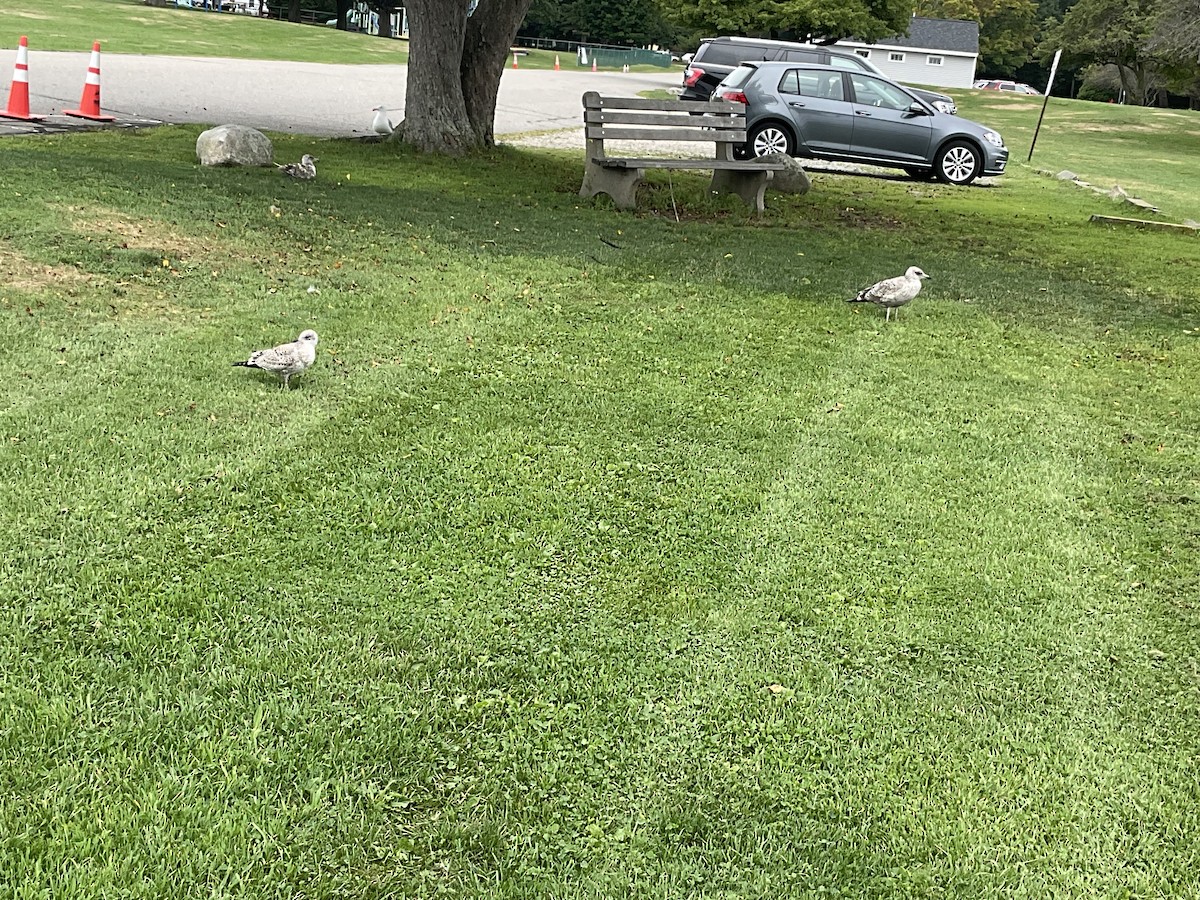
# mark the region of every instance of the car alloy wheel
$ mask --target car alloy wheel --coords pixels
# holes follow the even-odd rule
[[[964,141],[953,141],[945,146],[939,153],[934,167],[938,178],[949,184],[962,185],[968,184],[978,176],[982,166],[979,153],[972,145]]]
[[[748,136],[748,144],[754,157],[763,156],[770,153],[782,153],[788,156],[794,156],[794,149],[791,137],[785,129],[773,122],[755,127]]]

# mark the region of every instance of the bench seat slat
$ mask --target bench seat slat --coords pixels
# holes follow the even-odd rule
[[[740,171],[754,172],[759,171],[781,171],[786,168],[785,164],[771,161],[663,158],[620,158],[604,157],[592,159],[595,164],[608,168],[634,169],[639,168],[682,169]]]

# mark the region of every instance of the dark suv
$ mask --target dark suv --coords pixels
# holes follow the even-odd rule
[[[708,100],[715,87],[742,62],[777,61],[831,65],[841,68],[868,72],[888,78],[886,74],[867,59],[851,51],[823,46],[753,38],[729,37],[718,37],[704,40],[686,68],[680,100]],[[957,109],[953,99],[944,94],[919,88],[904,86],[911,92],[941,112],[956,114]]]

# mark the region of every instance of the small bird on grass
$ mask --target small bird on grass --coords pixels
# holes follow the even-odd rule
[[[305,153],[299,163],[275,164],[282,174],[298,180],[310,180],[316,177],[316,163],[319,159]]]
[[[921,290],[923,279],[930,277],[915,265],[907,269],[904,275],[883,280],[859,292],[857,296],[847,302],[872,302],[886,309],[885,321],[890,321],[892,310],[896,310],[897,320],[899,316],[899,308],[911,302]]]
[[[382,135],[390,135],[394,130],[394,126],[387,114],[387,109],[381,105],[372,109],[375,114],[372,124],[372,130],[376,133]]]
[[[287,389],[290,376],[302,373],[315,362],[315,349],[318,342],[318,334],[312,330],[304,330],[295,341],[267,349],[254,350],[245,362],[234,362],[233,366],[255,368],[273,373],[281,379],[281,389]]]

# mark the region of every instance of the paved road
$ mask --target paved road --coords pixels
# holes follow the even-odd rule
[[[265,130],[329,136],[351,136],[369,133],[373,107],[383,104],[393,111],[393,121],[403,117],[407,67],[391,65],[329,65],[308,63],[199,58],[132,56],[101,53],[101,103],[103,111],[125,121],[155,120],[169,123],[242,124]],[[563,70],[558,72],[507,68],[501,80],[495,123],[496,135],[579,126],[581,119],[581,96],[587,89],[626,95],[650,88],[678,86],[680,78],[677,70],[646,74]],[[33,114],[51,115],[50,124],[72,121],[56,114],[79,105],[90,54],[29,51],[30,108]],[[15,60],[15,49],[0,51],[0,95],[7,104],[8,84]]]

